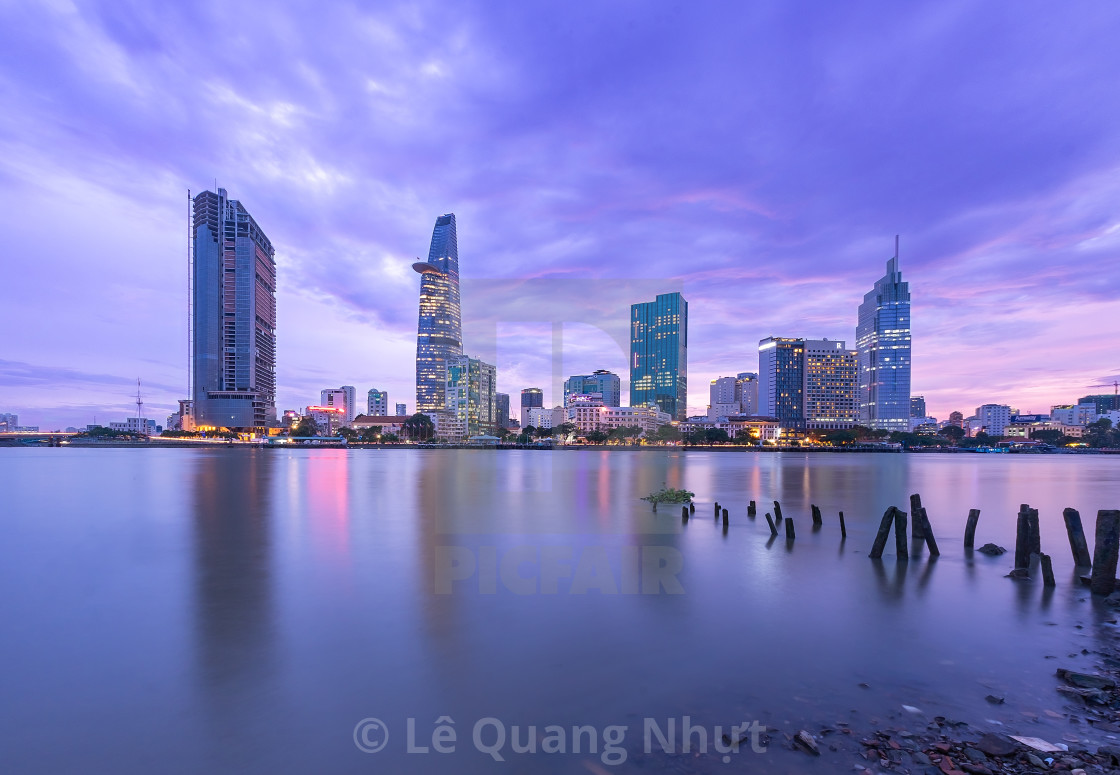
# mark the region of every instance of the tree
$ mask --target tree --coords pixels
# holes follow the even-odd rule
[[[841,429],[829,431],[821,435],[821,441],[830,444],[840,444],[838,445],[851,444],[857,440],[857,435],[853,430]]]
[[[668,442],[676,442],[681,440],[682,435],[678,427],[670,424],[666,424],[659,427],[654,433],[653,438],[659,441]]]
[[[304,416],[299,422],[292,431],[291,435],[295,437],[314,437],[319,436],[320,432],[318,424],[315,419],[309,416]]]
[[[348,443],[351,443],[358,440],[359,436],[358,432],[351,428],[347,427],[340,427],[335,435],[346,439]]]
[[[432,438],[435,433],[434,425],[430,417],[425,414],[418,412],[408,418],[402,425],[402,431],[411,439],[417,441],[426,441]]]
[[[553,427],[553,433],[554,437],[564,439],[574,433],[577,429],[576,425],[570,422],[565,422]]]
[[[399,438],[396,434],[389,432],[390,433],[385,433],[380,436],[381,443],[399,443]]]
[[[964,429],[955,425],[948,425],[939,430],[937,435],[949,440],[957,444],[965,435]]]
[[[728,434],[723,428],[708,428],[703,431],[704,441],[710,446],[717,443],[726,443],[731,440]]]
[[[381,438],[380,426],[371,426],[361,431],[360,440],[365,443],[377,443]]]
[[[608,434],[599,430],[594,430],[586,434],[587,441],[593,444],[601,444],[608,440]]]

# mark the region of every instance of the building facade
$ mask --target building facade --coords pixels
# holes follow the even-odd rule
[[[445,388],[447,377],[447,363],[450,358],[462,355],[462,337],[459,271],[455,214],[445,214],[436,220],[427,261],[413,263],[413,269],[421,275],[416,361],[416,412],[441,411],[445,406]]]
[[[346,424],[345,417],[345,411],[342,407],[318,405],[319,406],[307,406],[305,415],[315,421],[318,428],[318,436],[334,436],[340,428]]]
[[[334,389],[326,389],[321,391],[320,405],[343,409],[342,422],[345,426],[350,424],[358,413],[356,402],[356,388],[352,386],[344,386]]]
[[[977,407],[974,417],[970,419],[971,435],[984,431],[987,435],[999,437],[1004,435],[1004,431],[1011,421],[1011,407],[1006,405],[987,404]]]
[[[604,406],[621,406],[621,382],[619,376],[607,370],[597,370],[589,375],[575,375],[568,378],[564,383],[564,406],[568,405],[570,396],[597,393],[602,395]]]
[[[368,391],[367,398],[367,409],[366,414],[369,416],[389,416],[389,404],[387,392],[374,388]]]
[[[497,418],[496,419],[496,426],[498,430],[505,430],[510,428],[510,404],[509,395],[505,393],[496,393],[495,396]]]
[[[402,416],[407,415],[407,407],[406,403],[400,402],[395,404],[395,409],[394,414],[397,416]]]
[[[923,418],[927,416],[926,409],[926,404],[924,396],[912,396],[910,400],[910,417],[915,418]]]
[[[446,398],[446,412],[458,421],[458,425],[445,436],[450,440],[463,441],[470,437],[482,434],[493,435],[497,429],[496,384],[496,370],[494,366],[465,355],[451,356],[447,361]]]
[[[742,372],[736,375],[739,385],[739,398],[741,409],[741,415],[748,416],[754,416],[759,414],[759,385],[757,373]]]
[[[678,421],[687,418],[687,344],[688,304],[680,293],[659,294],[654,301],[631,305],[630,394],[630,406],[656,406]]]
[[[860,424],[876,429],[904,432],[908,431],[910,412],[911,357],[911,299],[908,284],[902,280],[896,239],[896,254],[887,262],[886,273],[865,296],[858,310],[856,339],[859,367],[858,399]]]
[[[534,407],[529,409],[527,414],[528,426],[540,429],[550,429],[559,425],[566,421],[566,413],[564,407],[556,407],[548,409],[541,407]]]
[[[225,188],[198,194],[193,200],[191,288],[191,363],[193,425],[202,428],[223,427],[260,430],[276,423],[275,391],[276,387],[276,268],[272,244],[240,201],[229,199]]]

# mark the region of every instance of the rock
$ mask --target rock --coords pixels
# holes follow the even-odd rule
[[[1005,736],[992,733],[987,733],[977,742],[976,747],[978,750],[989,756],[1004,757],[1014,754],[1019,745]]]
[[[1063,747],[1055,745],[1036,737],[1022,736],[1011,735],[1011,739],[1029,747],[1036,751],[1048,753],[1055,753],[1063,751]]]
[[[989,694],[985,697],[986,701],[992,704],[1004,704],[1005,701],[1004,698]]]
[[[902,704],[902,709],[909,713],[918,714],[923,713],[920,709],[914,706]]]
[[[964,752],[965,756],[973,762],[978,763],[984,763],[987,761],[987,757],[983,752],[971,747],[965,747]]]
[[[972,775],[993,775],[992,770],[983,765],[965,762],[960,765],[963,771]]]
[[[1027,756],[1028,761],[1034,766],[1040,769],[1048,769],[1048,765],[1040,758],[1033,754],[1028,753]]]
[[[987,543],[978,549],[977,551],[986,555],[993,556],[1003,555],[1007,550],[1004,548],[991,543]]]
[[[1064,680],[1072,686],[1087,689],[1110,689],[1116,686],[1115,681],[1106,677],[1081,673],[1062,668],[1057,668],[1056,675]]]
[[[1004,577],[1016,579],[1028,579],[1030,578],[1028,569],[1024,568],[1016,568]]]
[[[795,745],[811,755],[819,756],[820,752],[813,736],[805,730],[800,730],[795,736],[793,740]]]
[[[1071,696],[1077,696],[1083,699],[1084,701],[1092,704],[1103,705],[1107,703],[1107,696],[1102,690],[1096,689],[1085,689],[1067,686],[1056,686],[1058,692]]]
[[[912,753],[912,758],[915,763],[922,766],[928,766],[932,764],[930,758],[923,752],[918,752]]]

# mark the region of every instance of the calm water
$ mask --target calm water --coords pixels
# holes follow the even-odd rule
[[[659,771],[664,760],[641,757],[643,718],[690,717],[708,727],[753,721],[794,730],[843,720],[857,726],[898,713],[903,703],[991,728],[1001,721],[1025,735],[1103,737],[1042,714],[1063,709],[1051,677],[1056,665],[1092,667],[1080,648],[1093,649],[1110,616],[1075,585],[1060,509],[1079,507],[1091,538],[1096,509],[1120,507],[1120,458],[1048,456],[794,455],[688,452],[315,451],[0,449],[0,623],[0,772],[518,772]],[[507,738],[501,764],[474,748],[471,729],[485,716],[512,725],[625,725],[626,763],[606,767],[597,755],[514,755]],[[960,540],[969,507],[983,509],[976,541],[1013,546],[1015,513],[1024,501],[1041,510],[1043,550],[1052,554],[1059,585],[1048,597],[1039,583],[1005,580],[1012,557],[965,556]],[[908,510],[909,493],[921,492],[944,555],[932,564],[923,552],[900,566],[890,542],[882,564],[866,557],[880,516],[891,503]],[[739,753],[728,766],[716,754],[672,760],[673,771],[792,772],[810,760],[775,748],[768,754]],[[696,491],[698,511],[686,527],[673,506],[656,515],[638,498],[666,484]],[[455,720],[456,753],[406,754],[406,718],[416,718],[418,744],[431,745],[431,730],[441,715]],[[384,751],[364,754],[354,744],[355,724],[377,716],[391,731]],[[775,497],[796,523],[798,540],[769,542],[763,513]],[[825,757],[811,765],[820,772],[851,769],[851,757]],[[731,510],[727,535],[712,519],[713,498]],[[825,528],[811,530],[810,502],[824,509]],[[847,516],[848,542],[840,543],[837,509]],[[751,498],[760,502],[756,521],[745,516]],[[984,702],[990,692],[1007,697],[1006,706]]]

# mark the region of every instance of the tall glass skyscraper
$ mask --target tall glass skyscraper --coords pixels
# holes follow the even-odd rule
[[[865,296],[863,303],[859,306],[856,339],[859,365],[859,410],[860,424],[876,429],[905,432],[909,431],[911,374],[911,326],[909,289],[899,270],[897,237],[895,255],[887,262],[886,273]]]
[[[262,429],[275,421],[276,315],[275,294],[276,272],[273,245],[241,203],[228,198],[226,189],[199,193],[193,200],[192,307],[192,418],[197,427],[224,427],[242,429]]]
[[[631,310],[630,405],[635,406],[656,406],[676,420],[685,420],[687,416],[687,330],[688,304],[680,293],[659,294],[653,302],[633,304]]]
[[[413,268],[421,277],[416,362],[416,412],[442,411],[446,405],[447,359],[462,354],[462,335],[456,223],[454,214],[444,214],[436,220],[427,262],[414,263]]]
[[[758,348],[759,368],[758,376],[759,416],[777,418],[783,428],[803,429],[805,425],[804,403],[805,343],[801,338],[768,337],[760,341]]]

